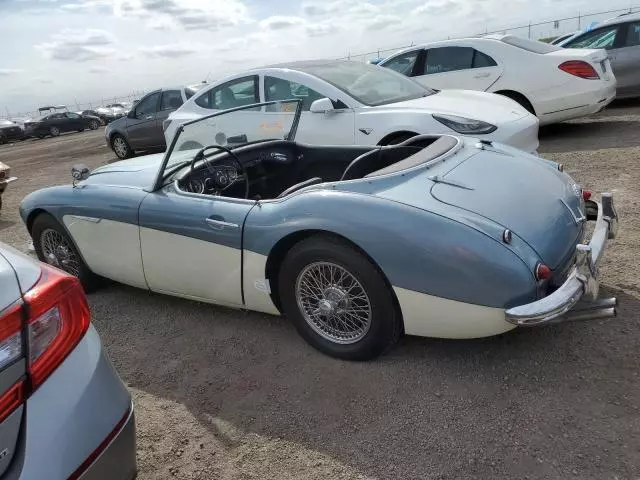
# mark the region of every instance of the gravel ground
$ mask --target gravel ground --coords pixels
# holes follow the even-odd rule
[[[637,277],[640,233],[639,201],[640,103],[616,105],[595,117],[549,127],[541,132],[541,153],[563,163],[579,183],[594,190],[613,189],[622,219],[619,238],[611,243],[602,267],[603,295],[617,295],[621,303],[617,319],[560,325],[537,330],[519,331],[484,340],[462,341],[405,338],[390,354],[373,363],[349,363],[325,357],[306,345],[285,320],[258,314],[241,312],[158,295],[114,283],[89,297],[95,324],[114,364],[133,393],[137,416],[140,479],[452,479],[640,479],[640,385],[638,381],[640,338],[640,282]],[[79,160],[92,168],[114,160],[100,130],[0,147],[0,160],[11,165],[20,180],[9,187],[0,221],[0,240],[26,250],[28,238],[16,211],[20,200],[29,192],[44,186],[69,182],[69,167]]]

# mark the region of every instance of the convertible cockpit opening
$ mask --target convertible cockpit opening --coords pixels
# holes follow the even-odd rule
[[[420,135],[398,145],[382,146],[310,146],[286,140],[273,140],[231,148],[215,145],[196,150],[189,168],[184,168],[176,177],[178,188],[184,192],[209,195],[261,200],[281,198],[313,184],[369,178],[399,172],[431,161],[451,150],[458,142],[455,137]]]

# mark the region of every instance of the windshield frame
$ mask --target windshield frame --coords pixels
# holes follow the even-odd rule
[[[262,113],[262,107],[285,103],[296,103],[296,108],[290,130],[285,140],[290,141],[295,139],[296,134],[302,110],[302,105],[303,101],[300,99],[291,99],[289,100],[276,100],[245,105],[215,112],[183,123],[178,127],[168,148],[164,156],[153,185],[150,192],[156,191],[160,189],[164,186],[165,171],[169,160],[177,142],[185,127],[208,119],[237,111],[259,108]],[[259,143],[269,141],[269,139],[265,139],[251,143]]]

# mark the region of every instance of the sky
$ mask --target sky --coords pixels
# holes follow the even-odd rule
[[[95,108],[105,99],[127,95],[139,97],[140,92],[162,87],[197,83],[205,79],[210,81],[263,64],[315,58],[333,58],[430,41],[477,34],[513,26],[600,11],[640,5],[632,0],[256,0],[0,0],[0,42],[3,46],[0,58],[0,116],[32,111],[45,104],[86,105],[89,101]],[[577,19],[560,23],[556,30],[551,24],[533,28],[533,36],[549,36],[577,29]],[[581,19],[582,27],[599,16]],[[527,36],[526,28],[516,33]]]

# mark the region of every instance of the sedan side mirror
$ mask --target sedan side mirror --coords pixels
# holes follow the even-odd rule
[[[131,119],[135,119],[136,117],[136,113],[134,108],[127,113],[127,117]]]
[[[333,111],[334,107],[333,102],[327,97],[316,100],[310,104],[310,113],[327,113]]]

